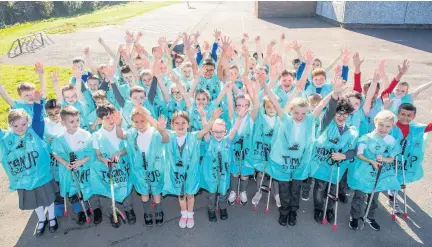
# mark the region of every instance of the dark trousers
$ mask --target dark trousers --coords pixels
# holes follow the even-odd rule
[[[288,182],[286,181],[279,181],[279,194],[280,198],[281,206],[279,209],[279,211],[281,215],[288,215],[289,212],[295,212],[299,209],[300,193],[303,180],[293,180]]]
[[[346,169],[339,183],[339,193],[341,193],[346,194],[348,189],[347,178],[348,169],[347,171]]]
[[[324,181],[319,179],[315,179],[314,191],[313,192],[314,206],[315,210],[317,210],[324,211],[326,196],[327,198],[328,181]],[[336,186],[335,184],[331,184],[330,192],[332,195],[336,195]],[[328,204],[327,210],[332,210],[333,208],[333,204],[334,204],[333,200],[329,199]]]
[[[366,194],[362,191],[356,190],[354,194],[354,196],[352,200],[350,213],[352,217],[353,218],[357,219],[361,217],[363,217],[366,212],[367,206],[366,202],[367,203],[369,202],[371,194]],[[367,216],[367,218],[372,219],[374,219],[375,212],[378,207],[378,198],[379,194],[377,191],[373,196],[369,212]]]
[[[313,183],[313,179],[314,178],[310,177],[308,178],[304,180],[303,179],[302,186],[302,191],[305,193],[309,193],[311,189],[312,181]]]

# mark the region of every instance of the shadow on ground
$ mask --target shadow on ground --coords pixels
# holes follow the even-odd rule
[[[291,18],[261,18],[259,19],[282,27],[293,29],[304,28],[340,28],[324,21],[316,17],[293,17]]]
[[[229,219],[225,221],[220,220],[216,223],[210,223],[207,219],[206,199],[207,195],[205,191],[197,197],[195,211],[195,227],[191,229],[180,229],[177,224],[180,217],[178,203],[176,197],[168,197],[164,199],[165,222],[163,226],[150,228],[144,227],[142,206],[137,195],[134,195],[134,206],[138,222],[134,225],[123,225],[118,229],[111,228],[108,217],[110,201],[104,198],[101,202],[104,207],[104,218],[102,223],[97,226],[90,224],[79,226],[75,223],[75,216],[63,217],[59,219],[60,226],[57,232],[52,234],[47,231],[44,236],[37,238],[32,236],[37,219],[35,214],[30,218],[26,227],[15,246],[144,246],[282,246],[288,244],[294,246],[392,246],[423,246],[428,243],[428,239],[432,225],[431,217],[409,198],[409,219],[405,221],[398,217],[396,222],[391,221],[390,210],[386,204],[384,194],[380,195],[380,205],[375,219],[381,224],[381,231],[374,231],[367,224],[362,231],[354,231],[348,227],[350,204],[340,204],[338,228],[337,233],[331,229],[331,225],[319,225],[313,219],[313,204],[311,200],[307,202],[302,201],[298,213],[298,224],[294,227],[281,227],[277,222],[279,214],[271,197],[270,214],[265,214],[265,207],[266,193],[262,198],[257,210],[253,212],[251,203],[245,206],[236,205],[228,207]],[[249,200],[255,194],[255,184],[251,181],[248,192]]]
[[[357,29],[348,29],[348,30],[361,34],[373,37],[391,42],[396,43],[430,53],[432,53],[432,30],[418,29],[397,29],[371,28],[365,28],[363,29],[359,28]],[[428,40],[431,42],[424,42]]]

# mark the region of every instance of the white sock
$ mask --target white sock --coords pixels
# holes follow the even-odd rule
[[[51,221],[51,220],[55,219],[55,207],[53,202],[51,205],[47,207],[48,209],[48,217],[50,221],[50,225],[50,226],[54,226],[55,225],[55,221]]]
[[[183,218],[187,218],[188,214],[188,212],[186,211],[181,211],[181,214]]]
[[[194,212],[193,211],[191,212],[187,212],[187,217],[189,218],[193,218]]]
[[[44,208],[45,207],[41,206],[37,208],[36,207],[35,211],[37,215],[40,222],[42,222],[46,221],[46,217],[44,212]],[[38,224],[38,229],[42,229],[43,224]]]

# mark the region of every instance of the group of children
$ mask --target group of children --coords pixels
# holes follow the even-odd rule
[[[279,223],[283,226],[296,224],[300,198],[308,200],[313,181],[314,218],[319,223],[336,222],[338,201],[347,203],[347,188],[354,191],[351,207],[350,228],[360,228],[359,220],[368,223],[375,230],[381,229],[375,218],[378,192],[387,191],[394,214],[403,213],[396,201],[397,192],[409,183],[417,181],[423,177],[422,163],[425,145],[425,133],[432,131],[432,123],[424,125],[413,122],[417,112],[413,102],[419,93],[432,85],[428,83],[409,93],[409,83],[399,82],[410,66],[406,60],[398,67],[399,73],[388,84],[384,62],[380,63],[372,79],[361,83],[361,61],[357,52],[353,57],[354,87],[350,90],[347,85],[351,54],[346,49],[326,70],[310,50],[302,53],[299,42],[287,43],[283,34],[277,50],[273,40],[262,53],[259,35],[255,39],[257,50],[251,57],[247,46],[248,34],[243,35],[240,49],[236,50],[228,37],[222,37],[220,31],[215,30],[212,49],[207,41],[200,47],[198,40],[199,34],[180,34],[173,43],[161,38],[149,54],[140,43],[141,34],[126,33],[125,41],[115,53],[99,38],[100,43],[111,56],[110,64],[94,65],[89,47],[84,50],[86,60],[79,58],[72,60],[72,78],[63,86],[59,85],[58,72],[52,72],[51,79],[57,99],[48,99],[43,65],[36,62],[35,71],[40,77],[40,91],[31,83],[21,83],[17,88],[20,99],[12,100],[0,84],[0,95],[11,107],[8,118],[9,129],[0,131],[0,160],[9,178],[10,189],[18,191],[20,210],[35,210],[39,220],[35,232],[40,237],[48,224],[50,233],[58,228],[56,208],[67,213],[67,200],[72,204],[79,224],[89,222],[92,213],[94,225],[102,222],[101,197],[111,198],[110,220],[113,227],[120,227],[121,218],[130,225],[136,222],[132,197],[138,194],[143,205],[145,226],[162,225],[164,220],[162,202],[165,195],[178,196],[181,216],[178,226],[190,228],[194,226],[194,198],[201,189],[208,192],[208,220],[217,222],[216,208],[222,221],[228,218],[227,205],[238,202],[245,206],[248,201],[247,187],[252,176],[257,180],[257,193],[251,201],[255,207],[260,200],[263,180],[269,177],[271,189],[280,212]],[[288,50],[296,51],[298,58],[293,60],[293,70],[285,68]],[[339,61],[332,78],[329,73]]]

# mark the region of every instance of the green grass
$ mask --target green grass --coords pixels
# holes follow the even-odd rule
[[[18,24],[4,29],[0,29],[0,55],[6,54],[9,50],[14,40],[32,33],[43,31],[48,34],[70,33],[73,32],[79,28],[92,27],[104,25],[113,25],[120,21],[136,16],[155,9],[175,3],[176,2],[131,2],[129,3],[103,8],[92,13],[73,17],[59,18],[54,18],[41,21]]]
[[[0,64],[0,82],[8,93],[13,99],[19,99],[18,94],[16,89],[19,84],[23,82],[31,82],[35,84],[38,89],[40,88],[39,77],[34,71],[34,67],[29,65],[4,65]],[[65,84],[69,81],[72,74],[70,68],[61,67],[53,66],[45,66],[45,76],[47,84],[48,99],[55,98],[55,92],[54,92],[50,77],[51,73],[55,70],[58,70],[60,74],[60,78],[59,79],[61,84]],[[7,120],[8,112],[10,108],[8,104],[0,97],[0,127],[4,129],[7,128]]]

